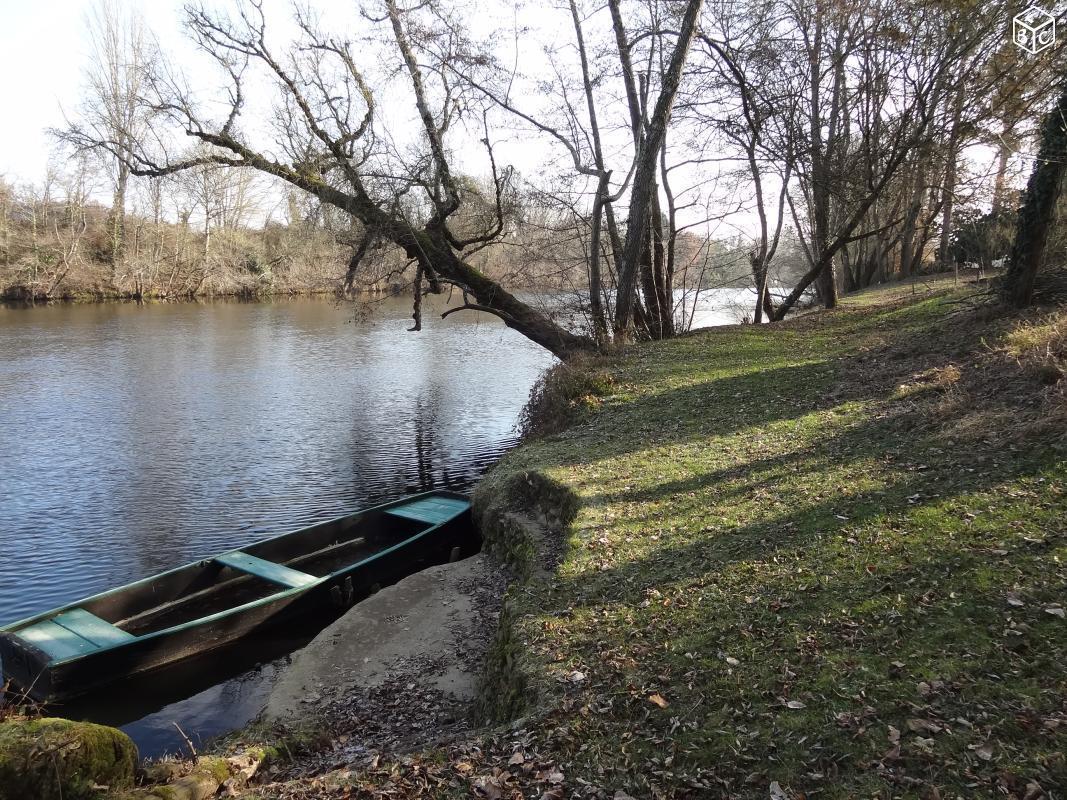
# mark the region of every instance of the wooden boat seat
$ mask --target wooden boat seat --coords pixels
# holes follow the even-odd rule
[[[443,497],[428,497],[388,509],[385,513],[415,521],[429,523],[434,525],[446,522],[466,511],[469,507],[469,502],[457,498]]]
[[[254,575],[268,581],[292,588],[297,588],[306,586],[319,580],[317,577],[240,551],[235,551],[215,557],[214,561],[227,567]]]
[[[18,635],[48,654],[53,660],[58,661],[127,642],[137,637],[114,626],[110,623],[81,608],[76,608],[61,613],[51,618],[18,630]]]

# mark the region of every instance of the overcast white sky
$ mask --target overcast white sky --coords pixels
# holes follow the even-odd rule
[[[90,43],[86,28],[88,17],[97,0],[0,0],[0,110],[0,176],[13,183],[41,182],[55,146],[46,129],[63,125],[63,110],[74,113],[83,81],[82,70],[88,59]],[[126,4],[137,9],[173,63],[177,62],[195,83],[216,87],[222,79],[187,39],[181,26],[183,0],[125,0]],[[499,127],[493,131],[499,146],[497,156],[500,163],[512,163],[528,176],[546,161],[570,162],[560,147],[533,137],[522,137]],[[541,5],[525,4],[524,25],[532,22],[540,28],[541,39],[558,44],[569,42],[573,32],[566,30],[567,42],[542,23],[559,21],[555,14],[547,18]],[[269,26],[276,32],[291,19],[291,0],[265,0]],[[330,16],[353,13],[353,0],[321,0],[315,4]],[[743,212],[715,234],[725,237],[753,225],[754,216]],[[524,62],[537,58],[538,44],[523,38]],[[488,31],[493,24],[491,15],[483,12],[472,23]],[[494,22],[510,28],[511,14]],[[485,159],[479,147],[472,155],[478,163]],[[464,164],[471,171],[483,171],[484,165]],[[509,10],[504,4],[491,8],[501,13]],[[628,165],[619,164],[618,175],[624,175]],[[731,198],[721,197],[724,206],[733,206]],[[701,219],[704,213],[694,209],[690,213]]]
[[[48,128],[61,126],[63,119],[61,108],[74,109],[78,101],[82,67],[88,56],[89,45],[85,30],[87,16],[94,0],[0,0],[0,93],[0,105],[3,121],[0,125],[0,174],[13,181],[38,181],[43,177],[53,144],[46,132]],[[135,4],[167,49],[184,46],[179,30],[180,0],[141,0]]]
[[[43,179],[56,145],[47,129],[63,126],[65,112],[74,117],[83,83],[83,69],[91,55],[87,21],[98,0],[0,0],[0,107],[3,111],[3,122],[0,126],[0,176],[14,183],[38,183]],[[182,7],[187,0],[118,0],[122,4],[138,11],[170,60],[201,88],[218,86],[224,81],[216,66],[191,44],[184,31]],[[545,158],[565,157],[566,153],[551,153],[555,148],[526,141],[502,142],[498,158],[528,172]],[[285,37],[292,22],[292,0],[266,0],[265,7],[269,27],[275,35]],[[348,18],[338,24],[350,24],[355,2],[331,0],[314,4],[330,20],[337,14]],[[272,94],[266,87],[262,97],[250,97],[244,118],[247,127],[258,111],[269,111]],[[483,13],[472,23],[488,34],[491,16]],[[484,161],[484,153],[478,145],[472,155],[477,162]],[[511,138],[505,129],[494,131],[502,139]],[[379,100],[379,114],[388,111]],[[470,167],[481,172],[484,165],[478,164]],[[497,15],[496,23],[510,24]],[[539,14],[536,5],[531,10],[534,15]],[[258,110],[257,103],[267,104]]]

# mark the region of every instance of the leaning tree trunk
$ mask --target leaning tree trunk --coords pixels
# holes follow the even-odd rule
[[[1014,242],[1009,267],[1003,285],[1003,292],[1007,302],[1018,308],[1026,307],[1032,302],[1035,277],[1043,259],[1049,235],[1054,223],[1056,207],[1061,191],[1067,155],[1067,76],[1063,75],[1062,91],[1056,104],[1045,117],[1042,129],[1042,141],[1036,162],[1028,182],[1022,206],[1019,211]]]
[[[394,240],[404,248],[408,256],[416,259],[445,279],[468,291],[475,301],[447,312],[452,313],[463,308],[488,312],[502,319],[507,326],[519,332],[564,360],[591,349],[593,343],[588,338],[574,334],[556,323],[540,312],[519,300],[494,281],[466,261],[452,249],[442,228],[428,227],[422,231],[415,232],[410,242],[402,236],[393,236]]]
[[[643,144],[643,148],[638,154],[631,192],[629,220],[618,283],[618,290],[614,324],[619,339],[625,340],[630,329],[634,306],[635,287],[644,235],[643,224],[652,208],[652,191],[658,165],[660,147],[665,136],[691,43],[698,25],[703,0],[689,0],[668,67],[662,78],[662,87]]]

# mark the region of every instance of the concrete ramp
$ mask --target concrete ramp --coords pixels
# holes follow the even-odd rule
[[[493,568],[481,554],[462,561],[429,568],[367,598],[323,631],[306,647],[297,653],[274,687],[263,715],[268,719],[299,723],[319,719],[346,705],[361,715],[371,710],[356,707],[371,695],[400,686],[405,690],[396,694],[439,693],[449,701],[464,704],[476,696],[484,651],[495,628],[504,583],[498,567]]]

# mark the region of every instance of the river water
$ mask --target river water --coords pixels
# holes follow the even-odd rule
[[[370,312],[325,299],[164,304],[113,303],[0,309],[0,625],[213,554],[409,493],[440,487],[464,490],[515,441],[516,418],[537,376],[554,358],[492,317],[464,311],[441,320],[432,306],[426,310],[422,333],[409,333],[410,301],[398,298],[372,302]],[[264,658],[261,665],[195,693],[184,684],[136,690],[138,702],[107,702],[69,712],[125,726],[147,755],[178,747],[174,721],[196,739],[242,725],[258,713],[277,663]],[[733,297],[701,309],[702,324],[736,321]],[[301,630],[281,651],[315,633]]]

